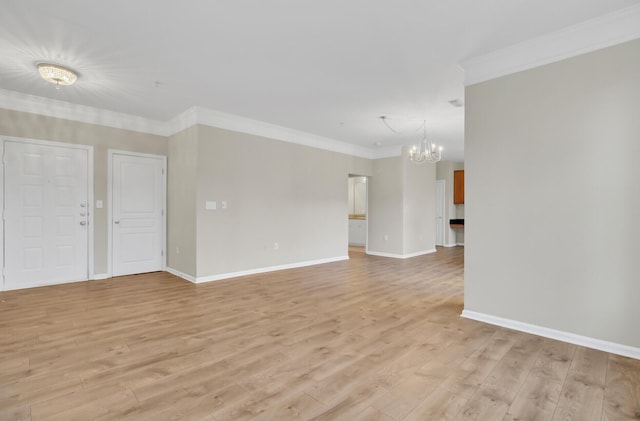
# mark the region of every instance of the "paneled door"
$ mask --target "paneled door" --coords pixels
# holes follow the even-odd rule
[[[5,257],[4,262],[5,290],[84,280],[88,279],[89,204],[88,199],[88,157],[90,152],[86,149],[6,140],[4,144],[4,231]]]
[[[164,157],[129,155],[125,153],[111,153],[111,171],[112,201],[111,205],[112,227],[112,276],[118,276],[163,270],[165,184],[164,179]]]

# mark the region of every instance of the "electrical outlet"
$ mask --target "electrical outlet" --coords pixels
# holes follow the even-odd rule
[[[273,248],[274,246],[274,250],[279,250],[279,244],[276,242],[275,241]]]
[[[389,236],[385,234],[384,237],[384,241],[388,241],[389,240]]]

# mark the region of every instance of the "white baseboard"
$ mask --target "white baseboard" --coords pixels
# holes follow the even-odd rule
[[[183,273],[174,269],[167,267],[166,271],[194,283],[203,283],[256,274],[296,268],[347,260],[349,259],[348,255],[329,258],[306,261],[268,267],[259,268],[242,271],[228,273],[208,276],[198,277],[197,278]]]
[[[464,246],[464,243],[456,243],[456,246]]]
[[[108,273],[103,273],[99,274],[93,274],[93,277],[92,275],[91,280],[102,280],[106,279],[111,278],[111,275]]]
[[[165,271],[183,279],[187,280],[193,283],[196,283],[196,279],[195,277],[182,272],[177,270],[170,267],[165,267]]]
[[[442,247],[450,248],[451,247],[455,247],[459,244],[455,243],[450,243],[452,244],[443,244]]]
[[[407,254],[396,254],[381,252],[377,252],[369,250],[366,251],[366,254],[383,257],[387,257],[401,259],[405,259],[419,256],[437,252],[436,248],[428,250]]]
[[[633,347],[625,345],[588,337],[544,327],[476,312],[467,310],[463,310],[461,316],[465,318],[532,334],[569,343],[603,351],[636,359],[640,359],[640,348]]]

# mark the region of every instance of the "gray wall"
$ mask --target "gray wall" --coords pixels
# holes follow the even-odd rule
[[[640,254],[640,167],[637,162],[640,152],[640,39],[620,45],[468,87],[466,91],[466,136],[465,140],[466,200],[465,309],[640,348],[640,330],[637,325],[640,315],[640,286],[637,261]]]
[[[101,209],[94,209],[94,270],[96,274],[108,273],[107,251],[108,237],[107,213],[109,205],[107,201],[108,149],[115,149],[162,155],[167,155],[167,137],[78,122],[22,112],[0,109],[0,135],[85,145],[93,146],[94,160],[94,200],[103,200],[105,206]]]

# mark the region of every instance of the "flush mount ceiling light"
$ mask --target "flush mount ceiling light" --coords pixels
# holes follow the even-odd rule
[[[72,85],[77,79],[77,73],[72,70],[59,65],[48,63],[38,63],[37,67],[40,74],[43,79],[51,83],[55,84],[58,90],[60,85],[67,86]]]

